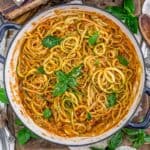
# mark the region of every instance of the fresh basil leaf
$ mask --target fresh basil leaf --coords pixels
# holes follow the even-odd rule
[[[55,73],[58,81],[61,82],[67,82],[67,77],[68,79],[67,73],[66,75],[63,71],[59,70],[60,71],[56,71],[56,73]]]
[[[128,12],[133,14],[135,10],[135,8],[134,1],[132,0],[124,0],[124,10],[125,8]]]
[[[109,94],[107,97],[107,102],[108,102],[107,106],[110,107],[114,106],[116,104],[117,96],[116,98],[116,93],[112,92],[114,93]]]
[[[92,118],[92,116],[90,112],[87,112],[87,120],[91,120]]]
[[[150,143],[150,135],[145,134],[144,141],[146,143]]]
[[[46,74],[45,73],[43,66],[41,66],[37,68],[37,72],[42,74]]]
[[[112,14],[118,18],[122,20],[126,15],[127,15],[125,10],[121,7],[115,6],[109,6],[106,8],[106,12],[107,11]]]
[[[69,76],[76,78],[80,76],[82,72],[81,71],[81,70],[83,66],[83,64],[79,65],[78,67],[74,67],[71,72],[68,73]]]
[[[53,96],[60,96],[65,93],[66,90],[67,92],[68,87],[67,82],[66,84],[66,80],[65,82],[60,82],[56,83],[56,84],[53,91]]]
[[[44,47],[51,48],[55,46],[60,44],[62,40],[63,39],[55,36],[48,35],[50,36],[47,36],[42,40],[42,44]]]
[[[15,124],[19,126],[24,126],[23,123],[20,121],[21,120],[17,118],[15,121]]]
[[[73,77],[69,77],[68,80],[68,86],[72,88],[76,87],[78,85],[76,79]]]
[[[8,99],[5,91],[4,88],[0,88],[0,102],[4,103],[5,104],[9,104],[9,100]]]
[[[124,19],[125,21],[125,23],[128,27],[133,33],[137,33],[138,31],[138,18],[135,16],[129,16]]]
[[[52,113],[50,109],[48,108],[46,108],[45,110],[44,108],[43,115],[45,119],[49,119],[52,115]]]
[[[133,0],[125,0],[124,2],[124,6],[119,7],[117,6],[110,6],[106,8],[106,12],[107,11],[115,16],[119,19],[122,20],[133,33],[137,33],[138,29],[138,19],[133,13],[135,10],[135,8]]]
[[[126,128],[122,129],[123,131],[123,133],[124,131],[126,135],[127,134],[129,136],[134,136],[139,134],[139,131],[137,129],[133,129]]]
[[[90,147],[91,150],[105,150],[102,148],[94,147]]]
[[[53,96],[59,96],[65,93],[66,90],[67,92],[68,88],[72,88],[72,89],[77,86],[77,83],[76,78],[81,75],[81,69],[83,65],[80,65],[80,66],[73,68],[68,74],[63,72],[63,71],[60,70],[56,72],[57,82],[55,85],[54,89],[52,93],[53,93]]]
[[[22,145],[27,143],[30,139],[31,138],[30,133],[30,132],[27,128],[23,128],[19,130],[17,134],[17,139],[20,145],[21,144]]]
[[[135,137],[134,138],[135,140],[131,143],[133,143],[133,147],[137,148],[137,149],[141,147],[145,142],[144,139],[145,135],[144,131],[140,130],[139,129],[139,134]],[[132,138],[133,138],[133,137],[132,136]]]
[[[100,33],[96,32],[91,36],[90,37],[88,41],[89,44],[91,45],[95,45],[99,36],[99,34]]]
[[[128,66],[129,63],[125,57],[121,55],[120,55],[116,58],[118,58],[118,60],[120,63],[121,64],[125,66]]]
[[[121,145],[123,137],[123,133],[120,131],[122,130],[119,131],[115,134],[112,136],[110,140],[108,140],[108,149],[110,150],[114,150],[119,146]]]

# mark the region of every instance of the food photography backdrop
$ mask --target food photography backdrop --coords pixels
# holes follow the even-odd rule
[[[0,93],[0,114],[1,112],[0,119],[0,139],[5,139],[5,142],[8,143],[5,133],[2,128],[7,125],[10,131],[15,138],[15,141],[12,140],[7,148],[18,150],[77,150],[113,150],[117,149],[128,150],[133,150],[137,149],[142,150],[150,150],[150,129],[138,130],[124,128],[108,139],[105,140],[105,141],[90,145],[79,147],[70,147],[52,143],[42,139],[33,133],[26,127],[23,124],[16,116],[9,104],[8,100],[3,87],[3,66],[4,65],[0,64],[0,86],[1,84]],[[144,41],[148,42],[145,35],[143,36],[144,33],[141,34],[138,20],[142,13],[142,11],[144,0],[83,0],[83,4],[87,4],[91,6],[95,6],[104,9],[110,13],[115,16],[120,20],[124,22],[129,29],[135,36],[139,43],[142,47],[142,51],[145,58],[150,56],[148,45]],[[22,25],[26,24],[33,16],[53,6],[65,3],[71,3],[71,0],[27,0],[22,4],[18,6],[16,5],[16,1],[10,0],[0,0],[0,24],[6,22],[10,22]],[[150,98],[146,93],[143,98],[142,102],[133,119],[134,122],[138,122],[142,120],[146,113],[150,108]],[[7,51],[10,44],[16,33],[16,30],[10,30],[5,33],[3,40],[0,43],[0,54],[6,56]],[[125,11],[126,15],[126,20],[125,23],[122,17],[123,16],[122,12],[118,11],[120,8]],[[125,1],[128,1],[129,3],[125,8],[124,4]],[[150,25],[149,23],[148,30],[144,28],[146,31],[150,33]],[[131,13],[127,14],[126,10],[129,10]],[[125,59],[123,63],[127,63]],[[5,150],[4,146],[1,150]],[[80,0],[75,2],[80,3]],[[0,143],[2,146],[2,141]],[[148,9],[150,10],[150,6]]]

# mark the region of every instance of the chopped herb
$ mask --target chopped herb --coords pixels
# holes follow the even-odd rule
[[[87,112],[87,120],[91,120],[92,118],[92,116],[90,112]]]
[[[45,74],[45,70],[44,70],[43,66],[41,66],[37,68],[37,72],[43,74]]]
[[[49,119],[52,115],[52,111],[48,108],[47,108],[43,111],[43,115],[45,119]]]
[[[55,85],[53,92],[53,96],[59,96],[65,93],[65,90],[66,92],[69,88],[73,88],[72,89],[76,87],[77,85],[77,80],[76,82],[77,76],[78,78],[81,74],[82,65],[79,66],[74,68],[73,67],[72,72],[71,70],[68,74],[63,72],[64,71],[58,70],[60,71],[56,71],[57,83]]]
[[[4,103],[5,104],[9,104],[9,100],[8,99],[5,91],[4,88],[0,88],[0,102]]]
[[[99,36],[99,34],[100,33],[96,32],[91,36],[90,37],[88,41],[89,44],[91,45],[95,45]]]
[[[98,60],[97,61],[96,59],[95,64],[97,67],[100,63],[100,61]]]
[[[129,63],[125,57],[121,55],[120,55],[117,57],[120,63],[125,66],[128,66]]]
[[[71,72],[68,73],[69,76],[76,78],[80,76],[81,74],[81,70],[83,66],[83,64],[79,65],[78,67],[74,67]]]
[[[138,17],[134,15],[135,8],[134,1],[132,0],[124,0],[124,4],[121,6],[110,6],[106,8],[107,11],[115,16],[128,26],[128,27],[133,33],[137,33],[138,29]]]
[[[42,41],[42,44],[44,47],[51,48],[55,46],[60,44],[63,39],[58,37],[49,35],[50,36],[46,36]]]
[[[116,93],[112,92],[114,93],[109,94],[107,97],[107,102],[108,102],[107,106],[110,107],[114,106],[116,103],[117,98],[116,97]]]

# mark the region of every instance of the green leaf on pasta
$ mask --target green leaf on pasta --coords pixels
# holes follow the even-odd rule
[[[107,107],[111,107],[115,105],[116,104],[117,96],[116,98],[116,93],[112,92],[114,93],[109,94],[107,97]]]
[[[92,118],[92,116],[90,112],[87,112],[87,120],[91,120]]]
[[[99,34],[100,33],[96,32],[91,36],[89,38],[88,43],[91,45],[95,45],[99,36]]]
[[[45,119],[49,119],[52,115],[52,111],[48,108],[46,108],[45,110],[44,108],[43,115]]]
[[[51,48],[55,46],[60,44],[63,39],[55,36],[48,35],[48,37],[47,35],[44,39],[43,37],[42,44],[43,46],[47,48]]]
[[[41,66],[37,68],[37,72],[43,74],[45,74],[45,70],[44,70],[43,66]]]
[[[128,66],[129,62],[128,61],[124,56],[120,55],[116,58],[118,58],[118,60],[122,65],[127,66]]]

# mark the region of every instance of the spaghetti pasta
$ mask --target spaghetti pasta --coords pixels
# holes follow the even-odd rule
[[[101,134],[117,125],[125,116],[128,112],[132,104],[137,91],[141,74],[141,65],[138,59],[137,55],[133,46],[128,38],[115,23],[104,16],[93,12],[71,10],[63,11],[61,10],[56,12],[55,16],[46,19],[36,25],[34,29],[26,34],[21,49],[16,70],[19,83],[20,93],[23,105],[26,111],[36,124],[52,133],[65,137],[86,136],[95,136]],[[52,115],[50,118],[44,118],[43,111],[48,108]],[[42,40],[46,38],[46,44],[55,43],[49,48],[42,44]]]

